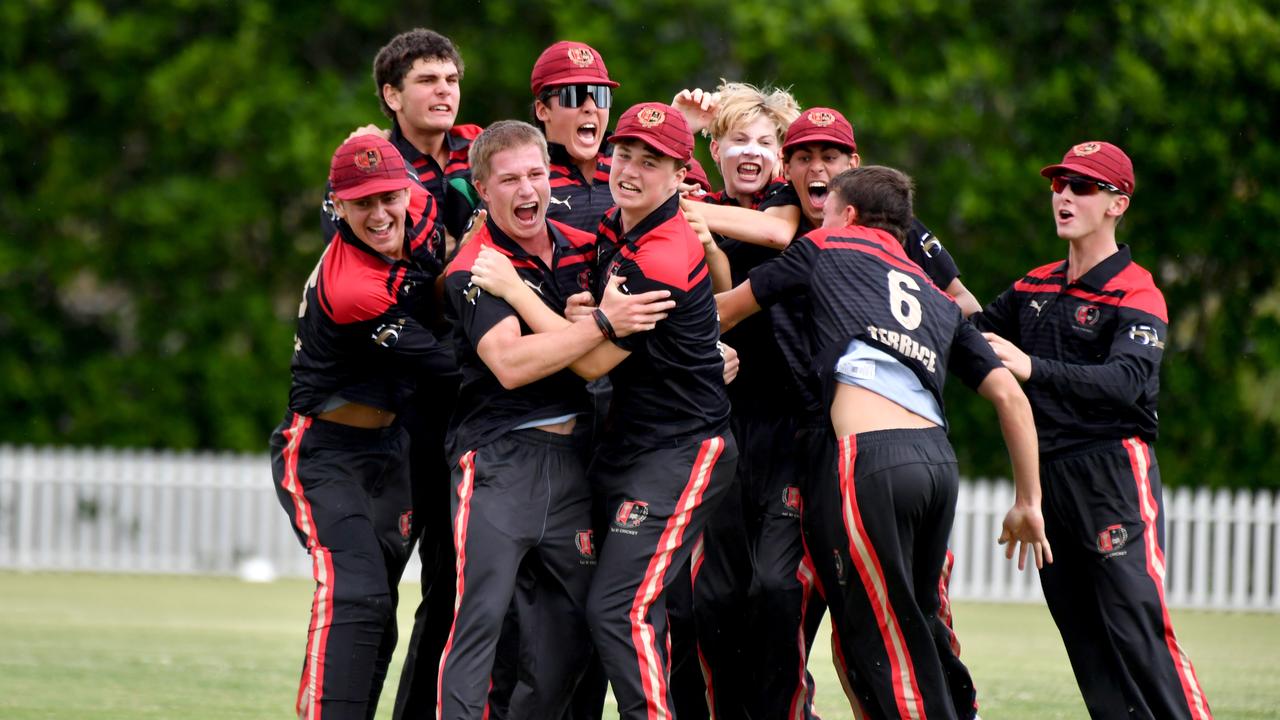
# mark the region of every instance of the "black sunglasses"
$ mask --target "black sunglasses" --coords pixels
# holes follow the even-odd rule
[[[1051,178],[1051,187],[1054,193],[1062,194],[1068,186],[1072,190],[1073,194],[1079,196],[1086,196],[1096,194],[1101,189],[1120,194],[1126,194],[1116,186],[1105,182],[1086,177],[1061,175]]]
[[[606,85],[594,84],[577,84],[575,85],[566,85],[546,90],[543,94],[543,102],[547,104],[552,96],[558,96],[561,106],[567,108],[577,108],[584,104],[589,96],[593,99],[597,107],[604,109],[610,108],[612,97],[612,88]]]

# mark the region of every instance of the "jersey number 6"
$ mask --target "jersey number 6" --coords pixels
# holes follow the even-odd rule
[[[922,310],[919,300],[907,290],[919,291],[920,287],[916,280],[909,275],[896,270],[890,270],[887,274],[890,310],[896,320],[907,330],[915,330],[922,322]]]

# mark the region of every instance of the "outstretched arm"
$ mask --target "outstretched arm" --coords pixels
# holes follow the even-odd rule
[[[1037,569],[1052,561],[1052,552],[1046,537],[1041,509],[1041,495],[1037,438],[1030,404],[1017,381],[1009,371],[1002,367],[991,371],[978,387],[978,392],[995,406],[1004,438],[1012,462],[1015,485],[1015,502],[1006,515],[998,542],[1006,545],[1006,557],[1012,559],[1016,547],[1018,553],[1018,568],[1024,570],[1029,549],[1033,552]]]
[[[793,221],[775,212],[749,209],[741,207],[716,205],[709,203],[702,203],[702,213],[710,230],[726,237],[730,237],[743,242],[765,246],[780,250],[786,248],[794,237],[798,227],[798,213]],[[682,204],[696,202],[682,198]]]
[[[751,281],[747,280],[730,291],[719,293],[715,296],[722,333],[726,332],[744,320],[762,309],[758,303],[751,289]]]

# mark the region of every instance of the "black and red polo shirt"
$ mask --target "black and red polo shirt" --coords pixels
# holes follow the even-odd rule
[[[826,408],[834,388],[836,363],[853,339],[860,340],[889,354],[914,373],[935,398],[940,408],[944,406],[942,393],[948,368],[973,389],[1002,364],[978,330],[966,319],[953,299],[934,285],[922,269],[909,258],[895,237],[878,229],[854,226],[815,230],[795,241],[777,259],[761,265],[749,273],[753,295],[765,307],[799,290],[807,291],[811,310],[806,330],[810,347],[815,350],[811,370],[821,384]]]
[[[547,214],[548,218],[586,232],[595,233],[605,213],[614,205],[609,185],[613,149],[606,136],[601,145],[592,182],[588,182],[563,144],[548,142],[550,161],[549,176],[551,193]]]
[[[601,222],[597,236],[597,258],[593,292],[598,303],[611,276],[624,276],[623,292],[636,293],[668,289],[676,305],[655,329],[621,338],[616,344],[632,353],[609,374],[614,387],[608,434],[626,444],[653,447],[701,439],[726,432],[730,407],[723,379],[723,360],[718,349],[719,325],[711,282],[701,242],[680,211],[678,195],[674,195],[633,228],[623,229],[619,209],[611,210]]]
[[[448,446],[451,457],[484,445],[525,422],[590,411],[590,404],[583,379],[567,368],[511,391],[504,388],[479,355],[476,349],[484,335],[505,318],[519,316],[506,301],[488,294],[471,284],[471,268],[482,248],[491,247],[508,256],[520,277],[537,292],[547,306],[563,316],[568,296],[591,289],[590,279],[595,247],[595,236],[551,220],[546,224],[553,248],[552,267],[525,251],[490,219],[448,266],[445,284],[445,311],[454,328],[454,344],[462,377],[458,400],[450,428]],[[531,334],[531,329],[520,319],[522,333]]]
[[[1129,247],[1124,245],[1074,282],[1068,282],[1068,261],[1049,264],[1030,271],[973,318],[980,328],[1003,336],[1031,356],[1031,375],[1024,388],[1033,408],[1042,456],[1057,453],[1094,441],[1138,436],[1151,443],[1157,439],[1158,427],[1159,370],[1168,333],[1166,304],[1150,273],[1132,261]]]
[[[336,221],[336,230],[306,284],[295,337],[289,408],[296,413],[314,415],[335,398],[398,412],[420,375],[453,372],[453,354],[415,319],[419,304],[431,301],[435,280],[443,269],[430,248],[440,235],[433,198],[417,184],[411,187],[405,242],[408,259],[393,261],[362,242],[344,221]]]
[[[469,160],[469,147],[484,129],[474,124],[454,125],[445,136],[444,142],[449,155],[443,169],[433,156],[419,151],[403,134],[397,123],[393,120],[390,140],[402,154],[407,163],[414,168],[421,183],[435,198],[440,209],[439,216],[446,231],[456,240],[462,237],[473,212],[481,201],[471,184],[471,168]]]
[[[796,393],[792,390],[793,376],[777,340],[770,314],[760,313],[747,319],[724,334],[723,341],[738,351],[741,361],[739,374],[727,389],[734,413],[758,416],[792,415],[800,410]],[[780,251],[762,245],[745,242],[713,233],[714,240],[729,260],[732,281],[735,286],[745,281],[750,270],[762,263],[777,257]],[[749,209],[758,209],[762,203],[789,184],[778,178],[753,196]],[[695,199],[711,204],[739,207],[740,203],[722,190],[701,195]]]

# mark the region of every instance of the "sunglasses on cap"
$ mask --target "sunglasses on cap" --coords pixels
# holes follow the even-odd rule
[[[1086,196],[1095,194],[1101,190],[1105,190],[1120,194],[1125,194],[1117,186],[1101,181],[1081,176],[1060,175],[1051,178],[1051,187],[1054,193],[1062,194],[1069,186],[1075,196]]]
[[[589,96],[593,99],[597,107],[604,109],[610,108],[612,96],[612,88],[606,85],[596,84],[576,84],[574,85],[566,85],[548,89],[543,94],[543,102],[549,102],[551,97],[558,96],[561,107],[570,108],[577,108],[584,104]]]

